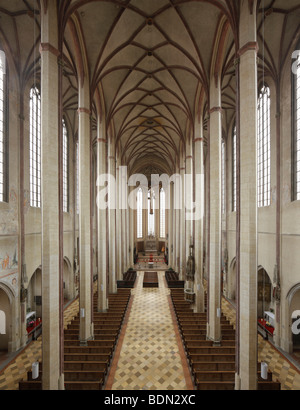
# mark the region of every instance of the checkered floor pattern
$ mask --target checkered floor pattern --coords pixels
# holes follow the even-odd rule
[[[148,390],[177,390],[181,389],[192,390],[191,383],[182,355],[182,347],[178,338],[168,298],[168,290],[165,286],[163,272],[159,272],[159,288],[142,288],[143,272],[138,272],[138,279],[137,286],[133,291],[133,300],[127,321],[119,354],[111,376],[112,379],[110,389],[115,390],[137,390],[141,389]],[[8,364],[0,369],[0,390],[18,390],[18,382],[26,377],[27,371],[31,369],[32,363],[41,359],[41,350],[42,342],[41,337],[36,341],[32,342],[24,349],[8,361]],[[300,373],[284,356],[268,342],[259,337],[258,342],[259,360],[267,362],[274,377],[280,381],[283,390],[300,390]],[[77,299],[65,309],[65,326],[77,314],[79,307]],[[222,309],[225,315],[235,324],[235,309],[223,298]]]
[[[133,291],[134,297],[128,323],[111,389],[116,390],[187,390],[188,387],[184,373],[178,344],[176,338],[175,332],[168,300],[169,291],[165,286],[163,272],[158,272],[159,288],[143,288],[143,272],[138,272],[138,279],[137,286]]]

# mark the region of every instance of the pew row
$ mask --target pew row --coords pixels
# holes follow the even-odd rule
[[[184,299],[184,290],[172,288],[170,293],[178,326],[195,386],[197,390],[235,390],[236,354],[235,329],[223,313],[220,319],[222,339],[220,343],[216,344],[212,341],[207,339],[207,313],[194,313],[189,302]],[[257,390],[280,390],[281,387],[279,382],[273,381],[272,373],[268,371],[268,376],[267,380],[262,380],[258,371],[257,383]]]
[[[125,315],[131,295],[131,290],[126,288],[124,289],[118,289],[117,294],[109,294],[108,299],[108,308],[107,312],[97,312],[97,291],[93,296],[93,308],[94,306],[93,319],[94,331],[93,340],[89,340],[83,343],[80,340],[80,322],[79,311],[77,314],[64,330],[64,384],[65,390],[102,390],[106,380],[114,353]],[[42,390],[42,363],[39,363],[39,374],[38,378],[33,380],[31,370],[27,374],[27,380],[19,381],[19,390]]]

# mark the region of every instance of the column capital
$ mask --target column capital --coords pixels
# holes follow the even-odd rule
[[[257,41],[251,41],[247,43],[238,50],[238,57],[240,57],[248,51],[250,51],[251,50],[256,52],[258,54],[259,46]]]
[[[213,114],[211,113],[217,112],[221,114],[223,113],[223,109],[220,107],[213,107],[209,110],[209,114]]]
[[[90,115],[91,115],[91,111],[88,109],[84,107],[79,107],[77,111],[78,113],[79,114],[84,113]]]
[[[60,53],[58,49],[49,43],[47,42],[45,43],[40,43],[40,45],[39,49],[40,53],[45,52],[49,52],[56,56],[57,57],[59,57],[61,53]]]

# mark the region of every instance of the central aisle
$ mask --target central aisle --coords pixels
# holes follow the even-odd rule
[[[174,326],[169,303],[169,290],[165,287],[164,272],[158,272],[159,288],[143,288],[143,280],[144,272],[137,272],[137,286],[131,291],[134,295],[126,330],[116,368],[111,377],[115,377],[110,381],[111,390],[192,390],[193,386],[178,332]]]

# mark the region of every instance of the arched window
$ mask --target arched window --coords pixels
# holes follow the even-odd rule
[[[154,217],[155,215],[154,211],[155,207],[155,199],[150,189],[148,192],[148,235],[155,235],[155,221]]]
[[[7,201],[7,146],[6,123],[6,97],[7,99],[6,91],[7,93],[6,84],[6,60],[5,53],[0,50],[0,202]]]
[[[236,196],[237,192],[237,148],[236,143],[237,145],[236,138],[236,124],[233,129],[232,142],[232,211],[236,213],[236,205],[237,200]]]
[[[139,239],[143,238],[143,193],[141,188],[139,188],[137,194],[137,238]]]
[[[69,208],[69,194],[68,196],[69,188],[68,163],[69,151],[68,146],[69,148],[68,141],[68,134],[67,129],[64,118],[62,121],[63,135],[63,212],[68,212]]]
[[[222,214],[225,214],[226,206],[226,192],[225,179],[226,181],[225,174],[225,168],[226,160],[225,156],[226,156],[225,148],[225,144],[224,140],[222,140],[221,149],[221,173],[222,171],[221,179],[221,184],[222,202]]]
[[[258,207],[270,206],[270,187],[271,183],[270,176],[270,91],[269,87],[264,85],[261,89],[259,94],[258,103],[258,175]]]
[[[33,207],[41,207],[41,101],[39,89],[35,87],[32,87],[30,93],[30,205]]]
[[[165,238],[165,192],[163,188],[161,188],[160,191],[160,238]]]
[[[293,99],[293,103],[294,107],[293,112],[293,144],[292,142],[293,150],[292,154],[293,160],[293,168],[292,172],[293,178],[293,200],[300,200],[300,55],[298,54],[296,61],[292,64],[295,68],[293,71],[293,86],[294,84],[293,90],[294,94]]]
[[[0,336],[2,333],[2,335],[6,334],[6,316],[4,311],[0,310]]]

